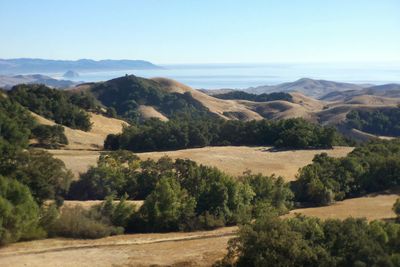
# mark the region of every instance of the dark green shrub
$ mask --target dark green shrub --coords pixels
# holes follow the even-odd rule
[[[46,235],[43,229],[39,225],[39,209],[32,197],[29,191],[29,188],[15,180],[0,176],[0,245],[18,241],[45,237]]]

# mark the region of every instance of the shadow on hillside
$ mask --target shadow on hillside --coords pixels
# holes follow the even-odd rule
[[[283,152],[294,151],[292,152],[298,151],[311,150],[315,151],[319,150],[324,151],[329,150],[333,150],[333,148],[305,148],[297,149],[285,147],[281,148],[273,147],[269,148],[267,148],[260,150],[263,152]]]

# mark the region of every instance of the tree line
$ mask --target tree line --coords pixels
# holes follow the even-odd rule
[[[396,108],[389,108],[374,110],[354,110],[348,113],[346,119],[346,123],[348,127],[353,128],[373,134],[377,135],[390,136],[400,136],[400,107]]]
[[[345,157],[341,158],[336,158],[330,157],[325,153],[315,156],[312,164],[304,167],[299,171],[298,178],[291,186],[296,195],[297,202],[307,202],[319,205],[326,205],[346,198],[359,196],[392,188],[400,185],[400,140],[396,139],[393,140],[374,140],[368,143],[362,144]]]
[[[158,120],[150,120],[139,125],[134,125],[124,128],[121,134],[112,134],[107,136],[104,145],[105,149],[115,150],[118,149],[124,149],[137,152],[148,151],[173,150],[197,147],[227,145],[274,146],[280,148],[330,148],[335,145],[346,144],[346,140],[332,127],[325,127],[312,123],[300,118],[272,121],[263,120],[246,122],[233,120],[229,121],[221,119],[179,120],[171,120],[167,122],[162,122]]]
[[[275,92],[267,94],[268,93],[258,94],[253,94],[242,91],[238,91],[234,90],[236,91],[226,92],[228,93],[218,94],[212,95],[213,97],[221,99],[234,100],[245,100],[257,102],[264,102],[280,100],[291,102],[293,102],[293,98],[289,93],[281,92]]]
[[[72,94],[66,91],[49,88],[44,85],[16,85],[8,92],[8,96],[13,100],[19,103],[31,111],[36,113],[59,124],[75,129],[79,129],[85,131],[89,131],[91,128],[90,115],[82,108],[89,108],[94,106],[94,97],[93,99],[84,94]]]

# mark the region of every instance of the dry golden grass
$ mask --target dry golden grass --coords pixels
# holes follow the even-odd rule
[[[162,114],[153,107],[152,106],[140,105],[138,109],[138,111],[140,114],[141,119],[147,120],[148,119],[153,118],[157,118],[161,120],[162,121],[168,121],[168,118]]]
[[[217,260],[221,259],[226,253],[227,242],[237,231],[237,227],[226,227],[217,230],[186,233],[142,234],[125,235],[110,237],[94,240],[85,240],[63,239],[59,238],[16,243],[0,249],[0,266],[96,266],[149,266],[154,265],[171,266],[210,266]]]
[[[74,175],[75,179],[79,178],[79,174],[87,171],[90,166],[96,166],[98,158],[100,154],[100,151],[86,150],[48,150],[54,157],[63,161],[68,169],[70,169]]]
[[[366,218],[369,220],[388,219],[395,218],[395,214],[392,210],[392,207],[396,199],[400,197],[400,192],[394,192],[386,194],[372,195],[358,198],[348,199],[329,206],[321,207],[308,208],[292,210],[289,215],[284,217],[291,217],[297,214],[302,214],[308,216],[318,217],[322,219],[334,218],[337,219],[344,219],[348,217],[361,218]]]
[[[137,154],[140,158],[145,159],[149,158],[156,159],[166,155],[172,158],[185,158],[193,160],[203,165],[214,166],[224,171],[229,174],[236,176],[241,175],[245,170],[250,170],[254,173],[261,173],[267,175],[275,174],[285,177],[287,181],[294,180],[299,168],[311,163],[314,155],[325,152],[334,157],[343,157],[354,149],[350,147],[335,147],[334,149],[322,150],[298,150],[270,151],[269,147],[222,146],[224,147],[209,147],[163,152],[157,152],[141,153]]]
[[[234,176],[241,175],[245,170],[250,170],[254,173],[261,173],[267,175],[276,174],[284,177],[289,181],[295,179],[298,169],[312,162],[314,155],[325,152],[334,157],[342,157],[347,155],[354,148],[348,147],[335,147],[334,149],[322,150],[300,150],[270,151],[270,147],[223,146],[225,147],[208,147],[173,151],[159,152],[137,153],[140,158],[144,160],[148,158],[154,159],[158,159],[166,155],[174,159],[179,158],[190,159],[207,166],[214,166]],[[99,155],[99,151],[83,151],[61,150],[49,150],[55,157],[61,159],[66,164],[67,168],[71,169],[77,178],[79,173],[86,171],[90,165],[95,165]]]
[[[84,208],[85,209],[89,209],[94,206],[97,205],[101,204],[103,201],[104,200],[89,200],[83,201],[69,200],[65,200],[62,207],[70,208],[71,207],[80,206]],[[140,208],[143,204],[144,201],[140,200],[126,200],[126,203],[129,204],[133,204],[137,207],[135,208]],[[118,203],[120,201],[113,201],[114,203]]]
[[[198,90],[193,89],[188,86],[173,80],[164,78],[152,78],[156,81],[163,86],[166,91],[170,92],[181,93],[190,92],[194,99],[198,100],[202,105],[209,109],[209,111],[223,118],[228,119],[239,117],[244,120],[258,120],[263,119],[261,115],[242,104],[237,101],[231,100],[224,100],[213,97],[206,94]]]
[[[65,149],[84,150],[99,150],[103,148],[104,141],[108,134],[116,134],[121,132],[123,125],[128,125],[124,121],[112,118],[108,118],[97,114],[89,113],[91,117],[92,129],[88,132],[83,131],[69,128],[64,126],[65,134],[69,142]],[[34,117],[40,124],[49,125],[53,125],[56,123],[34,113],[31,113]]]

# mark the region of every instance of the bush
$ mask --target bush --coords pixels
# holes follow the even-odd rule
[[[139,218],[144,222],[139,225],[146,225],[147,230],[156,231],[171,231],[182,230],[186,228],[185,223],[194,217],[194,210],[197,203],[193,197],[189,196],[186,190],[181,188],[178,182],[172,178],[162,178],[157,184],[155,190],[147,197],[139,211]]]
[[[63,207],[61,214],[54,224],[51,229],[53,235],[57,236],[75,238],[92,239],[104,237],[112,235],[123,234],[123,228],[111,226],[99,221],[92,218],[89,211],[86,210],[80,206],[75,206],[73,207]]]
[[[113,196],[107,197],[103,203],[92,208],[93,215],[91,216],[97,215],[97,219],[111,225],[118,227],[126,228],[131,218],[136,210],[136,206],[133,204],[127,204],[126,201],[129,195],[126,195],[121,198],[117,204],[113,203]]]
[[[399,219],[400,217],[400,198],[398,198],[394,204],[393,206],[393,210],[398,217]]]
[[[44,237],[46,235],[44,231],[39,225],[39,209],[32,197],[27,187],[18,182],[18,181],[0,176],[0,245],[18,241]]]

